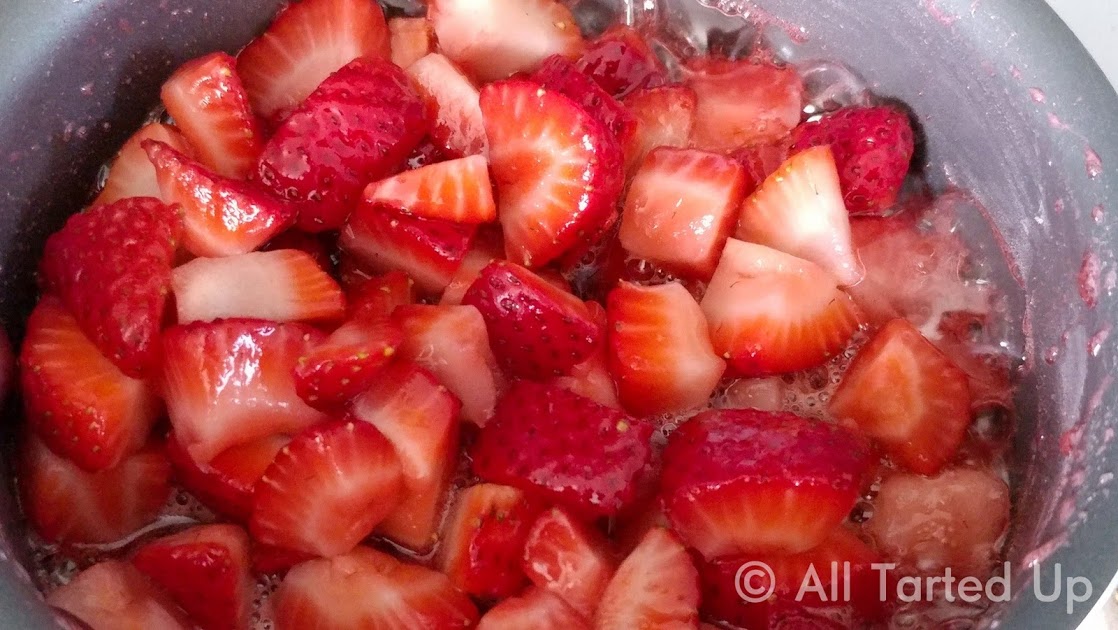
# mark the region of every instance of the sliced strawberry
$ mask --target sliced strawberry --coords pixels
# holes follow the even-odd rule
[[[323,81],[295,112],[285,119],[265,146],[258,162],[255,176],[264,187],[279,197],[295,204],[299,210],[298,227],[308,233],[338,229],[360,200],[361,192],[368,183],[396,172],[402,168],[411,152],[428,133],[428,110],[404,72],[388,61],[366,57],[352,61]]]
[[[578,69],[595,80],[606,92],[616,98],[621,98],[638,89],[656,88],[668,83],[668,74],[662,63],[640,33],[630,26],[618,25],[609,29],[588,45],[577,64]]]
[[[323,414],[306,405],[296,393],[293,371],[298,360],[323,339],[324,334],[308,326],[297,324],[280,324],[256,320],[224,320],[211,323],[195,323],[171,327],[164,332],[163,341],[165,355],[164,392],[169,416],[178,440],[196,462],[208,463],[225,449],[272,435],[295,432],[326,419]]]
[[[249,627],[249,616],[254,586],[250,580],[248,550],[248,536],[239,526],[217,524],[199,526],[147,543],[136,552],[131,561],[133,565],[160,587],[204,630],[236,630]]]
[[[255,486],[250,530],[254,538],[260,542],[329,557],[348,553],[382,521],[404,497],[404,479],[400,462],[390,442],[369,423],[357,421],[334,421],[321,424],[296,435],[279,453]]]
[[[320,344],[315,346],[305,357],[301,357],[295,368],[295,384],[297,393],[309,404],[317,408],[328,409],[339,407],[367,389],[378,377],[381,371],[393,358],[404,341],[404,333],[400,326],[383,316],[376,317],[360,316],[348,321],[336,329]]]
[[[159,357],[158,337],[170,288],[171,263],[182,232],[182,219],[176,210],[152,198],[126,198],[109,205],[94,207],[71,217],[62,228],[47,240],[41,264],[41,273],[47,290],[59,295],[88,338],[126,375],[140,378],[158,371]]]
[[[717,408],[736,409],[755,409],[763,411],[779,411],[784,408],[786,397],[786,391],[790,388],[779,375],[770,377],[737,379],[727,386],[715,405]]]
[[[398,271],[391,271],[381,275],[369,278],[357,288],[350,289],[348,302],[351,317],[365,317],[390,316],[398,306],[416,303],[416,298],[413,281],[405,274]]]
[[[651,424],[630,417],[621,411],[606,407],[556,386],[521,381],[512,385],[498,403],[495,413],[480,434],[471,452],[473,469],[482,479],[514,486],[540,497],[563,505],[579,514],[593,517],[614,515],[632,505],[638,497],[638,487],[650,471],[652,454],[649,442],[653,428]]]
[[[199,160],[212,170],[225,177],[243,179],[251,172],[262,147],[262,135],[236,68],[236,60],[227,54],[218,52],[190,61],[179,68],[162,86],[161,97],[168,114],[173,118],[177,127],[196,152]]]
[[[174,469],[176,481],[210,509],[240,522],[247,522],[251,514],[253,490],[256,483],[274,459],[279,450],[291,440],[285,435],[273,435],[228,448],[217,455],[208,463],[203,464],[196,462],[172,433],[167,444],[167,454]]]
[[[488,145],[479,102],[479,92],[472,82],[446,57],[438,53],[430,53],[406,68],[420,92],[430,103],[435,114],[430,133],[436,145],[452,156],[487,155]]]
[[[536,82],[511,80],[489,85],[481,93],[480,102],[490,146],[490,165],[498,192],[498,209],[510,260],[529,267],[546,265],[576,244],[580,239],[601,229],[613,211],[623,186],[622,155],[617,141],[608,130],[573,101],[559,93],[541,88]]]
[[[486,233],[480,232],[441,296],[439,303],[443,305],[456,305],[461,304],[467,290],[490,263],[504,258],[504,246],[499,234],[490,239]]]
[[[445,161],[450,159],[445,150],[441,148],[434,143],[429,135],[415,148],[406,160],[406,170],[413,170]]]
[[[802,80],[794,68],[776,66],[744,60],[735,61],[713,58],[694,58],[685,63],[685,83],[695,91],[697,104],[692,140],[696,148],[718,152],[724,152],[741,146],[778,140],[789,133],[801,120],[803,87]]]
[[[48,542],[75,543],[104,543],[115,542],[154,520],[170,493],[171,468],[161,446],[154,443],[125,458],[115,467],[96,472],[87,472],[55,454],[34,437],[23,442],[19,482],[22,509],[36,533]]]
[[[582,51],[583,43],[579,29],[569,9],[556,0],[485,0],[478,2],[463,0],[434,0],[429,4],[428,15],[443,53],[483,83],[506,78],[515,73],[532,71],[547,57],[554,54],[576,57]]]
[[[971,421],[971,398],[966,374],[961,370],[906,320],[896,319],[882,327],[860,351],[845,373],[829,404],[829,412],[877,440],[896,462],[907,469],[924,474],[935,474],[954,455],[964,438]]]
[[[500,363],[514,375],[532,378],[540,378],[567,373],[571,368],[589,357],[601,341],[602,331],[581,300],[547,282],[527,269],[511,262],[495,261],[483,269],[463,298],[463,303],[476,307],[484,319],[488,329],[490,343]]]
[[[365,0],[303,0],[286,6],[277,16],[264,34],[251,42],[238,56],[238,68],[253,107],[260,116],[273,121],[281,119],[301,104],[327,77],[353,60],[362,57],[390,58],[390,44],[388,28],[379,4]]]
[[[616,568],[605,540],[600,533],[574,519],[562,509],[554,508],[541,515],[534,524],[525,543],[523,559],[523,571],[538,588],[558,595],[573,609],[586,619],[591,619],[603,593]]]
[[[364,200],[366,204],[382,204],[412,215],[425,218],[472,224],[494,221],[497,216],[486,159],[478,154],[468,157],[433,164],[403,173],[371,184],[365,189]]]
[[[161,192],[156,176],[156,172],[142,145],[145,141],[154,141],[162,143],[188,157],[193,158],[194,150],[182,135],[175,127],[159,123],[149,123],[133,134],[122,146],[112,161],[104,186],[91,205],[99,205],[110,204],[127,197],[161,197]]]
[[[790,150],[790,138],[784,138],[773,142],[756,144],[740,148],[732,152],[729,156],[741,163],[745,170],[746,180],[746,189],[750,195],[770,176],[778,170],[788,159]]]
[[[690,557],[676,537],[663,528],[653,528],[621,564],[605,589],[595,616],[595,627],[604,630],[627,630],[633,628],[645,628],[694,627],[698,620],[699,593],[699,577]]]
[[[532,587],[518,596],[505,599],[485,613],[478,624],[477,630],[522,630],[526,628],[533,628],[537,630],[590,630],[587,621],[573,609],[560,597],[545,589]]]
[[[583,109],[597,120],[617,138],[621,146],[625,146],[635,131],[636,123],[634,116],[592,78],[580,70],[573,61],[561,55],[554,55],[547,58],[531,76],[532,80],[538,83],[548,90],[552,90],[566,96],[580,105]]]
[[[417,553],[426,553],[433,545],[441,523],[450,481],[457,468],[460,402],[427,371],[407,362],[398,362],[385,370],[375,384],[355,400],[351,408],[352,417],[371,423],[393,444],[401,462],[405,485],[404,494],[406,498],[380,525],[377,532],[394,542]]]
[[[607,343],[602,343],[586,360],[572,367],[568,374],[554,377],[549,382],[607,407],[622,408],[618,396],[618,390],[609,367],[610,353]],[[607,330],[608,324],[606,310],[596,302],[587,302],[586,306],[590,312],[592,319],[598,323],[602,330]]]
[[[91,630],[187,630],[194,627],[178,607],[153,586],[133,566],[118,560],[105,560],[81,572],[66,584],[51,592],[45,601],[50,605],[63,610],[84,622]]]
[[[798,553],[818,545],[848,514],[855,504],[874,459],[867,442],[843,429],[790,414],[770,413],[752,410],[706,411],[690,419],[670,435],[663,457],[661,495],[665,511],[677,534],[708,558],[735,553]]]
[[[432,52],[434,46],[433,33],[429,21],[423,17],[399,17],[388,20],[387,25],[390,37],[391,61],[399,67],[406,69],[419,59]]]
[[[274,595],[275,626],[282,630],[313,628],[321,630],[350,630],[360,628],[467,628],[475,625],[479,616],[476,608],[467,596],[455,589],[446,576],[436,571],[400,561],[386,554],[364,547],[358,547],[347,554],[333,558],[312,560],[291,569]]]
[[[627,171],[631,172],[642,164],[649,153],[654,149],[661,146],[680,148],[688,146],[693,126],[697,101],[694,91],[684,85],[671,85],[645,90],[639,90],[627,96],[622,102],[637,120],[635,132],[624,147]]]
[[[839,288],[834,278],[814,264],[762,246],[729,239],[718,267],[701,302],[701,307],[707,318],[715,351],[728,360],[733,371],[743,376],[762,376],[796,371],[820,365],[846,345],[859,325],[858,313],[851,299]]]
[[[295,229],[288,229],[271,239],[260,249],[264,251],[285,250],[300,250],[308,255],[323,269],[333,274],[336,267],[333,257],[336,244],[329,234],[311,234]]]
[[[296,551],[272,545],[267,545],[254,542],[251,552],[252,571],[258,575],[276,575],[283,576],[292,568],[305,562],[316,559],[318,556],[304,552]]]

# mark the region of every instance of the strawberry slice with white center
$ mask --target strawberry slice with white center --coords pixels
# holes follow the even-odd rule
[[[533,587],[518,596],[506,598],[485,613],[478,624],[477,630],[522,630],[526,628],[533,628],[537,630],[590,630],[588,622],[558,596],[545,589]]]
[[[607,407],[622,408],[618,397],[618,390],[609,366],[610,352],[607,343],[602,343],[586,360],[572,367],[568,374],[555,377],[549,382]],[[585,303],[593,320],[598,323],[602,330],[607,330],[608,323],[606,309],[596,302],[590,301]]]
[[[112,161],[104,186],[91,205],[109,204],[127,197],[152,197],[161,198],[161,192],[154,167],[142,145],[146,140],[160,142],[190,158],[194,158],[194,150],[179,131],[175,127],[160,123],[149,123],[132,135],[122,146]]]
[[[726,368],[725,362],[715,353],[710,341],[707,322],[698,304],[680,283],[671,283],[647,288],[623,281],[608,297],[610,368],[617,381],[620,399],[625,408],[636,415],[645,416],[684,411],[705,405]]]
[[[430,53],[407,67],[407,71],[434,111],[434,119],[430,132],[431,139],[443,150],[452,156],[487,155],[488,143],[479,102],[479,90],[454,63],[440,53]]]
[[[381,370],[393,359],[404,340],[404,333],[399,325],[382,316],[359,315],[338,327],[321,344],[314,347],[306,357],[301,357],[295,369],[296,391],[310,405],[327,410],[339,407],[367,389],[378,376]]]
[[[898,319],[884,325],[859,352],[843,376],[843,380],[831,398],[829,410],[834,417],[847,421],[882,444],[886,452],[901,466],[922,474],[935,474],[957,451],[965,436],[972,419],[971,398],[967,375],[906,320]]]
[[[660,146],[682,148],[688,145],[694,122],[697,99],[693,90],[680,84],[635,91],[622,101],[637,121],[635,132],[624,146],[627,171],[632,171],[641,165],[652,150]]]
[[[839,288],[835,279],[815,264],[762,246],[729,239],[718,267],[701,302],[701,307],[707,318],[715,351],[729,361],[732,371],[741,376],[762,376],[798,371],[820,365],[843,348],[859,327],[859,316],[852,300]]]
[[[238,54],[238,68],[253,108],[263,118],[273,121],[281,119],[294,109],[328,76],[356,58],[363,57],[390,58],[389,32],[380,5],[366,0],[304,0],[286,6],[277,16],[264,34],[254,40]]]
[[[615,137],[597,120],[569,98],[530,81],[510,80],[486,86],[481,92],[480,103],[490,147],[490,163],[498,194],[498,208],[509,260],[529,267],[542,266],[557,258],[587,235],[599,232],[613,213],[624,182],[621,149]]]
[[[538,588],[556,594],[585,619],[591,619],[605,589],[616,568],[606,541],[599,532],[576,520],[563,510],[554,507],[540,516],[534,524],[525,543],[523,559],[523,571]]]
[[[603,630],[628,630],[632,628],[681,628],[694,627],[697,622],[700,596],[698,574],[686,550],[676,537],[663,528],[652,528],[621,564],[607,586],[595,615],[595,628]]]
[[[263,543],[328,557],[348,553],[382,521],[404,497],[404,480],[400,462],[390,442],[370,424],[353,420],[326,422],[298,434],[281,450],[255,486],[253,510],[249,525],[253,538]]]
[[[429,21],[423,17],[399,17],[388,20],[387,24],[390,37],[391,61],[399,67],[406,69],[416,61],[430,53],[434,49],[433,33]]]
[[[765,63],[756,63],[750,60],[730,60],[718,58],[703,57],[687,60],[684,69],[684,83],[693,89],[698,99],[691,143],[697,148],[718,152],[725,152],[741,146],[774,141],[786,136],[800,121],[802,113],[803,85],[801,78],[793,67],[778,67]]]
[[[133,566],[118,560],[105,560],[81,572],[66,584],[53,591],[46,599],[47,604],[63,610],[85,623],[85,627],[95,630],[186,630],[196,627],[167,596],[156,588]]]
[[[215,512],[240,522],[247,522],[251,514],[254,486],[274,459],[279,450],[291,440],[287,435],[273,435],[229,448],[215,456],[209,463],[197,463],[172,433],[167,442],[167,455],[174,469],[176,481],[201,502]]]
[[[366,204],[380,203],[409,214],[425,218],[472,224],[494,221],[497,215],[486,158],[478,155],[432,164],[372,183],[365,189],[364,198]]]
[[[242,180],[251,172],[262,149],[262,136],[258,123],[236,70],[236,60],[226,53],[213,53],[184,64],[163,85],[161,95],[164,106],[185,138],[195,150],[200,161],[220,175]]]

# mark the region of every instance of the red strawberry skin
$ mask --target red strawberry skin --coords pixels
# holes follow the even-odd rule
[[[618,25],[611,28],[589,44],[577,64],[577,68],[595,81],[609,94],[619,99],[636,90],[659,87],[668,83],[668,75],[663,65],[638,31],[626,25]]]
[[[170,288],[170,275],[174,254],[182,235],[182,219],[179,211],[153,198],[127,198],[109,205],[94,207],[71,217],[63,228],[48,238],[41,264],[41,272],[47,291],[58,294],[91,341],[128,376],[141,378],[157,372],[160,358],[159,338]]]
[[[596,118],[602,124],[624,145],[635,131],[636,121],[632,114],[592,78],[580,71],[573,61],[561,55],[554,55],[544,60],[532,76],[534,80],[541,84],[544,88],[554,90],[565,95],[582,106],[585,111]]]
[[[176,481],[210,509],[217,513],[239,522],[247,522],[251,514],[254,486],[274,459],[279,450],[290,441],[286,435],[278,434],[226,449],[207,463],[197,463],[172,433],[167,442],[167,455],[174,469]]]
[[[314,347],[307,356],[300,358],[295,370],[295,387],[300,396],[312,406],[326,409],[343,405],[369,387],[382,369],[393,357],[405,338],[401,327],[384,317],[356,317],[334,330],[324,342]]]

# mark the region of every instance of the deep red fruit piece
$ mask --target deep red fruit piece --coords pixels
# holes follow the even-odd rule
[[[480,274],[482,270],[492,262],[504,258],[504,246],[498,230],[494,231],[480,230],[458,269],[444,291],[439,303],[443,305],[458,305],[462,303],[465,293]]]
[[[81,572],[68,583],[51,592],[46,599],[47,604],[65,611],[82,621],[93,630],[187,630],[194,626],[170,599],[156,588],[134,567],[120,560],[105,560]]]
[[[208,463],[197,463],[172,433],[167,442],[167,455],[174,469],[176,481],[213,511],[240,522],[247,522],[251,514],[254,486],[274,459],[279,450],[289,442],[290,438],[282,434],[265,437],[229,448],[221,452]]]
[[[155,169],[142,145],[146,141],[156,141],[164,144],[192,159],[196,156],[194,150],[180,132],[173,126],[161,123],[149,123],[140,128],[121,146],[110,165],[108,176],[102,189],[91,205],[101,205],[113,203],[127,197],[151,197],[162,198]]]
[[[687,551],[677,538],[666,529],[657,527],[650,530],[620,565],[604,591],[594,618],[594,627],[603,630],[628,630],[634,628],[683,628],[694,627],[698,620],[699,592],[699,576]]]
[[[505,599],[485,613],[477,626],[478,630],[522,630],[529,627],[539,630],[589,630],[589,623],[560,597],[545,589],[533,587],[518,596],[510,597]]]
[[[618,25],[609,29],[589,44],[577,63],[577,68],[595,81],[609,94],[616,98],[621,98],[638,89],[655,88],[668,83],[667,71],[641,34],[630,26]]]
[[[533,74],[531,78],[546,89],[553,90],[566,96],[580,105],[583,109],[606,127],[618,140],[623,147],[635,131],[636,121],[633,115],[591,77],[579,70],[575,63],[562,55],[553,55],[545,60]]]
[[[607,407],[622,408],[618,397],[618,390],[609,366],[610,351],[607,343],[602,343],[586,360],[572,367],[568,374],[554,377],[548,382],[590,399]],[[607,330],[608,323],[606,309],[596,302],[588,301],[586,304],[591,316],[603,330]]]
[[[537,588],[553,593],[561,598],[584,619],[591,620],[605,589],[616,568],[616,563],[606,540],[600,532],[575,519],[562,509],[554,508],[543,513],[534,523],[525,543],[523,559],[524,572]]]
[[[313,347],[305,357],[300,357],[295,369],[295,384],[297,393],[309,404],[317,408],[329,409],[341,406],[368,388],[378,376],[381,370],[393,359],[404,340],[404,333],[400,326],[383,316],[366,316],[354,317],[337,328],[320,344]]]

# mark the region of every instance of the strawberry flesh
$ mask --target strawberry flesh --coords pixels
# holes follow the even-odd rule
[[[81,626],[95,630],[187,630],[195,627],[181,610],[163,593],[151,584],[139,571],[129,564],[118,560],[106,560],[89,567],[47,596],[46,603],[85,623]]]
[[[517,596],[506,598],[485,613],[477,625],[478,630],[522,630],[529,627],[539,630],[590,630],[587,621],[574,610],[560,597],[545,589],[533,587]]]
[[[291,440],[285,435],[273,435],[227,449],[216,456],[208,463],[197,463],[172,433],[167,442],[167,455],[174,469],[176,481],[210,509],[238,522],[247,522],[251,514],[254,486],[274,459],[279,450]]]
[[[700,594],[698,574],[685,548],[675,536],[662,528],[652,528],[620,565],[604,591],[595,616],[594,627],[603,630],[627,630],[632,628],[667,627],[692,627],[697,623]]]
[[[103,188],[91,205],[104,205],[113,203],[127,197],[151,197],[162,198],[155,168],[142,145],[147,141],[159,142],[170,147],[190,159],[194,159],[194,150],[179,131],[175,127],[160,123],[149,123],[142,127],[127,140],[117,153],[112,162]]]
[[[787,135],[801,120],[803,83],[795,69],[745,60],[731,60],[707,57],[688,60],[684,67],[685,84],[693,89],[697,98],[692,144],[696,148],[718,152],[730,151],[739,147],[778,140]]]
[[[589,44],[577,63],[577,69],[589,76],[610,95],[619,99],[636,90],[660,87],[668,82],[668,72],[640,33],[631,27],[624,25],[618,25],[609,29]]]
[[[553,55],[545,60],[533,74],[531,78],[546,89],[555,91],[568,97],[577,103],[612,133],[622,145],[626,144],[635,131],[636,121],[633,115],[591,77],[584,73],[569,59],[561,55]]]
[[[408,214],[426,218],[473,224],[490,222],[496,220],[496,210],[486,159],[481,156],[470,156],[460,159],[440,162],[408,171],[387,179],[372,183],[365,189],[364,200],[366,204],[379,203]]]
[[[388,20],[387,24],[390,37],[391,61],[401,68],[406,69],[419,59],[431,52],[434,47],[433,34],[430,23],[424,17],[399,17]]]
[[[525,573],[536,587],[559,596],[575,611],[586,619],[592,619],[603,592],[617,567],[605,538],[598,532],[560,508],[554,508],[545,512],[537,518],[525,542],[522,564]]]
[[[434,112],[430,135],[436,146],[452,157],[488,154],[488,145],[479,102],[479,90],[454,63],[440,53],[431,53],[421,58],[407,68],[407,72]]]
[[[691,136],[697,104],[694,91],[683,85],[668,85],[661,87],[635,91],[624,98],[622,103],[632,114],[636,120],[636,129],[624,147],[627,172],[631,173],[644,162],[646,156],[657,147],[687,148]]]

